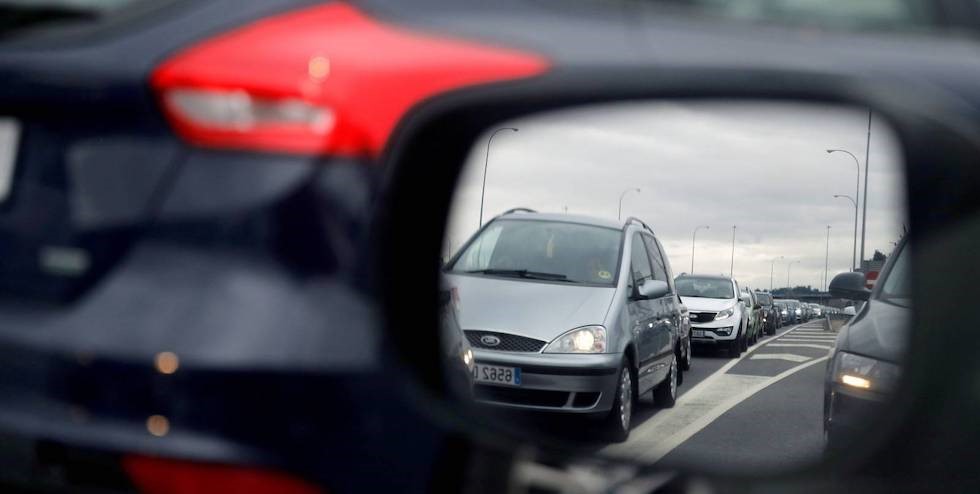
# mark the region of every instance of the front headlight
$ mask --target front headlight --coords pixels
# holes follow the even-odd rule
[[[732,306],[717,313],[715,319],[716,320],[725,319],[733,316],[735,312],[735,306]]]
[[[467,347],[462,353],[462,359],[464,364],[467,368],[471,368],[473,361],[473,353],[471,348]]]
[[[605,353],[606,349],[606,329],[601,326],[586,326],[568,331],[554,340],[544,348],[544,353]]]
[[[893,390],[900,376],[900,367],[894,364],[866,357],[840,351],[836,359],[834,377],[835,381],[847,387],[884,393],[889,392]]]
[[[801,309],[796,309],[795,312],[796,315],[801,315],[802,312]]]

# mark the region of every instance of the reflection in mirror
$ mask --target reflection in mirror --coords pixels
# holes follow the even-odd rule
[[[444,250],[445,315],[450,374],[455,374],[460,396],[497,425],[517,431],[531,442],[557,442],[646,462],[724,472],[768,472],[803,466],[859,437],[871,415],[889,413],[885,403],[897,384],[907,333],[909,298],[902,163],[895,134],[866,108],[806,103],[751,101],[651,101],[580,107],[530,116],[491,127],[473,147],[454,198]],[[883,286],[864,302],[859,287]]]

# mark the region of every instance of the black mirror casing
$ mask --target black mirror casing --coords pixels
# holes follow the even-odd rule
[[[845,299],[865,301],[870,298],[871,291],[865,286],[866,282],[864,274],[855,272],[848,272],[836,275],[832,280],[829,286],[829,291],[832,296]]]

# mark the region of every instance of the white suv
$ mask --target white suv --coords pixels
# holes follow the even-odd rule
[[[748,343],[747,335],[748,321],[747,309],[738,296],[741,292],[736,281],[728,277],[720,276],[683,275],[675,279],[675,286],[684,304],[690,312],[691,330],[691,342],[695,345],[705,345],[720,346],[728,350],[730,356],[737,357],[747,349]]]

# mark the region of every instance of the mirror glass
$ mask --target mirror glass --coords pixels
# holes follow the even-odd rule
[[[634,460],[730,473],[769,472],[801,467],[857,440],[873,416],[889,413],[888,400],[899,380],[909,310],[904,183],[899,143],[886,121],[866,108],[801,102],[685,100],[626,102],[563,109],[498,123],[474,143],[452,203],[443,255],[443,284],[453,295],[446,298],[447,372],[457,376],[459,395],[495,426],[516,431],[531,442],[549,441]],[[884,284],[868,302],[851,301],[827,290],[835,274],[861,271],[868,287]],[[667,283],[667,293],[654,298],[632,297],[647,279]]]

